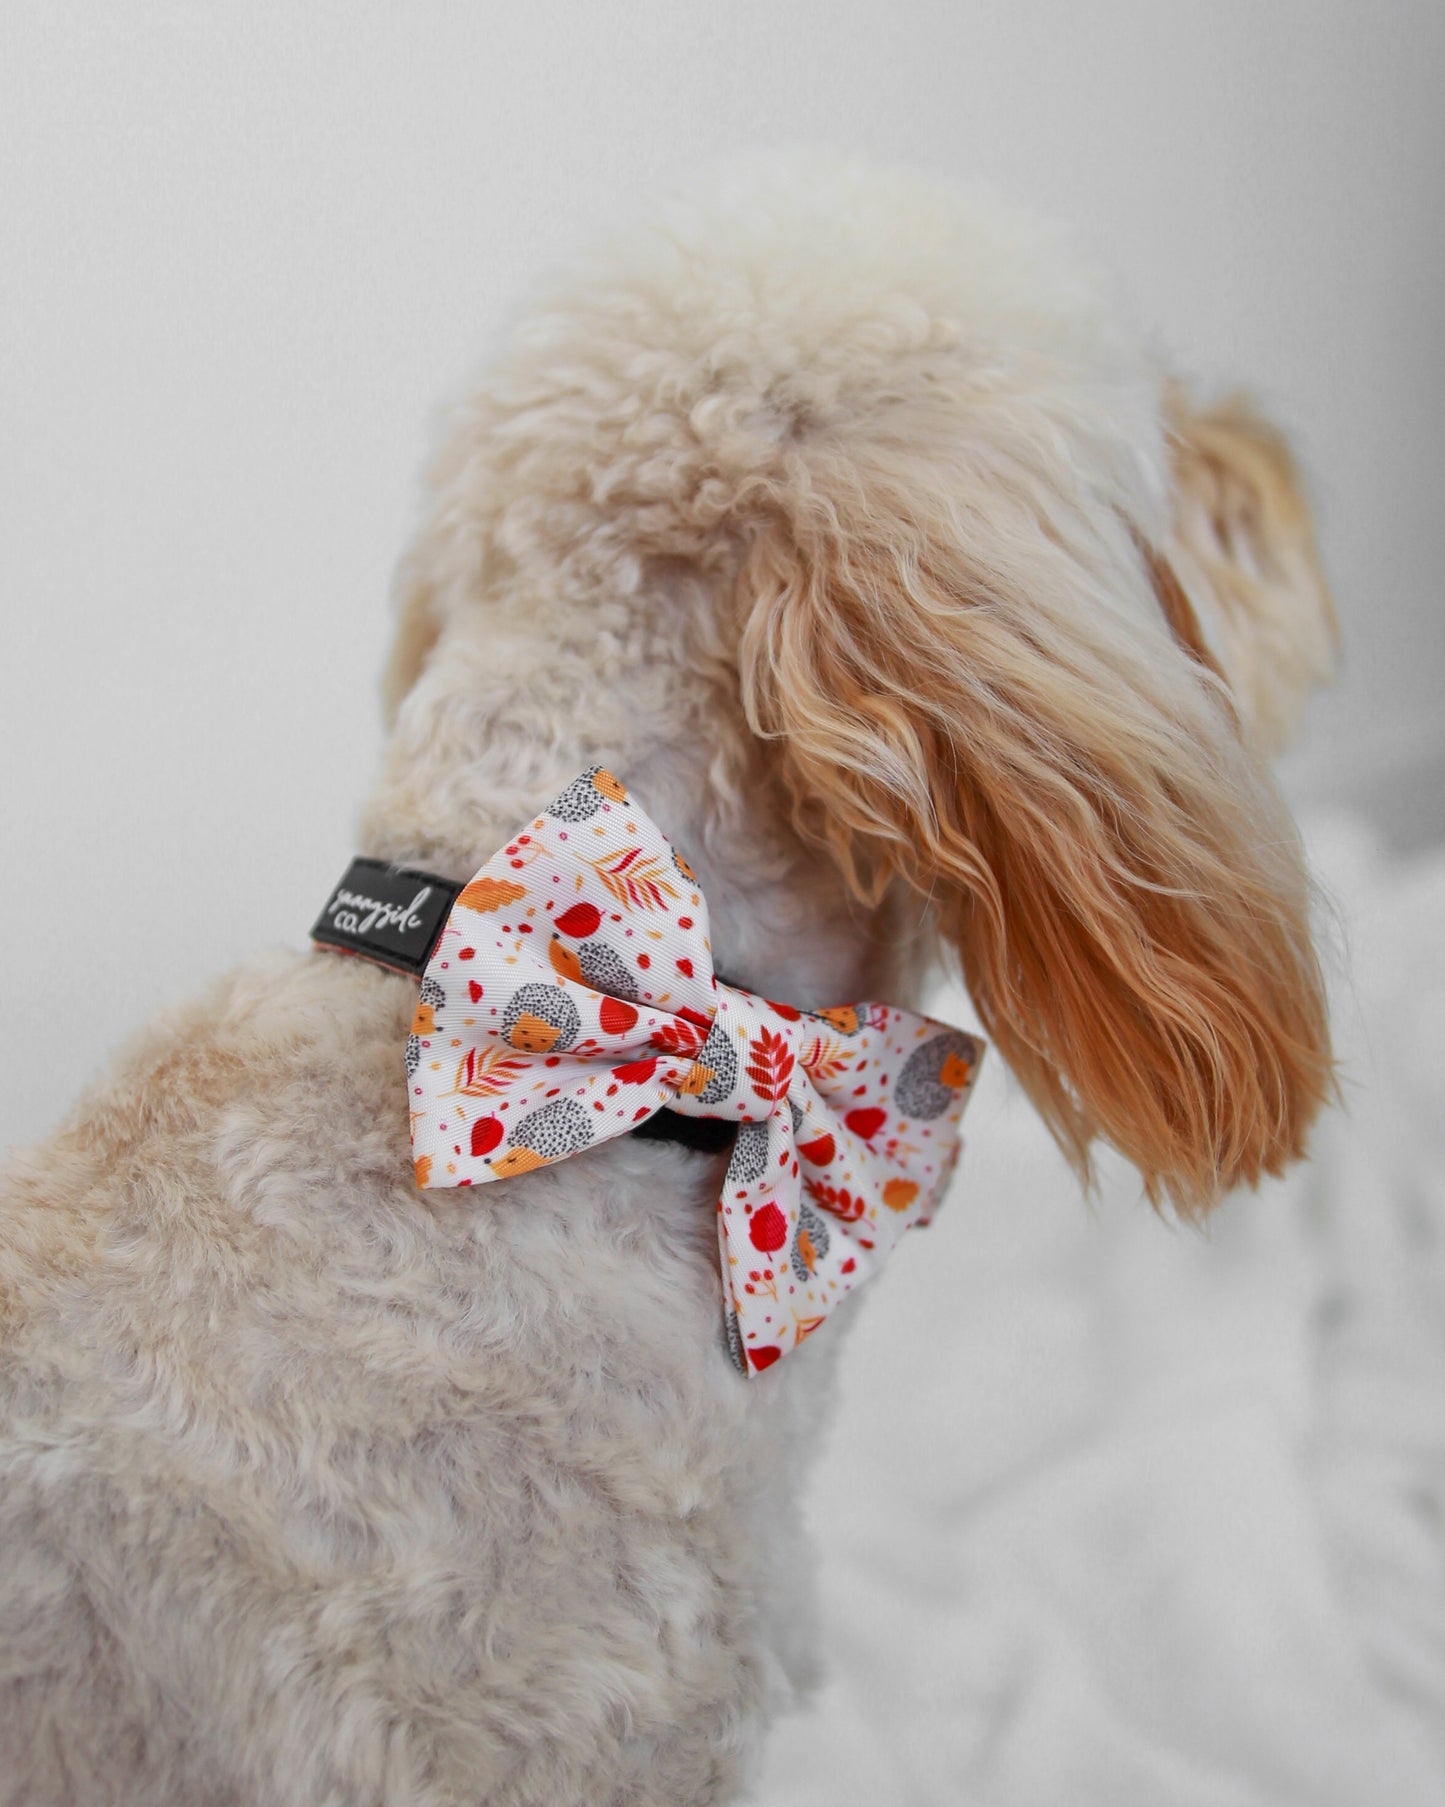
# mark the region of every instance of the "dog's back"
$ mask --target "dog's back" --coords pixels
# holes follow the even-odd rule
[[[717,1160],[650,1144],[645,1188],[627,1142],[493,1193],[486,1210],[418,1208],[397,1067],[415,997],[408,981],[323,952],[251,966],[143,1041],[55,1138],[20,1159],[6,1187],[0,1521],[0,1798],[8,1803],[301,1801],[676,1802],[724,1795],[766,1708],[789,1695],[785,1666],[807,1635],[785,1453],[812,1441],[785,1435],[777,1411],[807,1416],[806,1351],[792,1389],[748,1402],[722,1348],[711,1205],[720,1178]]]

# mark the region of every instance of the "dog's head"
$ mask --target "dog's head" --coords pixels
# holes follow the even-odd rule
[[[896,178],[809,172],[756,179],[616,250],[535,315],[466,415],[437,469],[437,506],[405,569],[403,624],[389,684],[395,702],[428,670],[431,702],[410,743],[474,718],[518,768],[529,711],[554,755],[575,673],[603,669],[600,725],[581,747],[635,772],[658,740],[701,760],[714,785],[774,814],[765,828],[830,856],[833,888],[881,910],[903,896],[957,954],[986,1029],[1080,1169],[1101,1135],[1137,1164],[1151,1193],[1192,1211],[1294,1158],[1331,1080],[1328,1036],[1299,843],[1264,767],[1331,660],[1334,624],[1293,467],[1279,437],[1240,405],[1197,413],[1131,333],[1107,290],[1034,225]]]

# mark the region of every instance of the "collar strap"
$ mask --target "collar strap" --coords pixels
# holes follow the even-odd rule
[[[423,975],[449,915],[465,885],[414,867],[391,864],[374,858],[355,857],[332,892],[311,931],[311,939],[320,946],[359,957],[419,980]],[[718,1153],[730,1150],[736,1138],[736,1122],[691,1117],[666,1109],[638,1124],[632,1133],[642,1138],[669,1141],[699,1152]]]

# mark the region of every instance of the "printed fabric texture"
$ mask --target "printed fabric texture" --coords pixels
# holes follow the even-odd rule
[[[422,1188],[471,1186],[526,1173],[622,1134],[662,1109],[739,1123],[717,1206],[727,1341],[735,1363],[746,1375],[762,1372],[818,1328],[837,1301],[876,1271],[906,1229],[929,1220],[958,1158],[960,1121],[984,1048],[976,1036],[878,1002],[806,1012],[715,980],[706,905],[691,869],[624,786],[602,766],[584,772],[481,868],[456,901],[426,970],[406,1055],[416,1182]]]

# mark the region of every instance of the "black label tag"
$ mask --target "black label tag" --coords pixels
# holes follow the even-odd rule
[[[423,973],[449,913],[463,886],[435,875],[373,859],[356,858],[334,890],[310,933],[316,943],[364,956],[387,967],[419,977]]]

